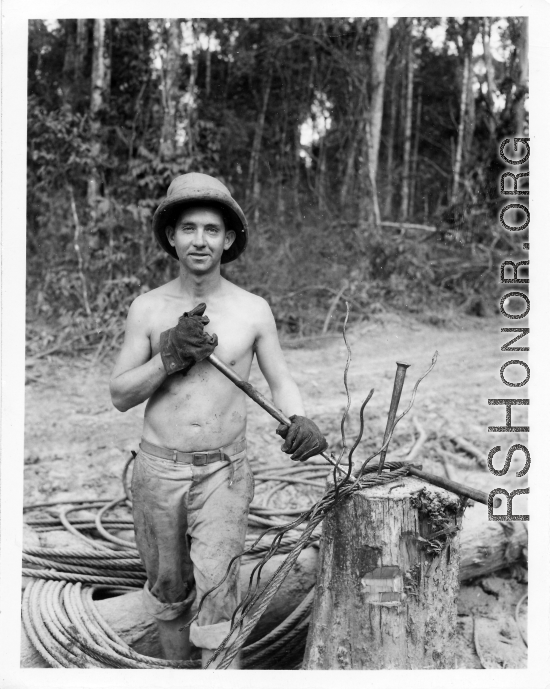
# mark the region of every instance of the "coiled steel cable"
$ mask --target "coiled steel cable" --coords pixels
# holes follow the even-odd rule
[[[23,600],[23,623],[28,636],[40,654],[51,667],[79,668],[102,667],[142,669],[146,668],[169,669],[199,669],[200,661],[171,661],[145,656],[133,650],[103,619],[94,603],[93,596],[98,591],[114,591],[108,586],[83,586],[79,583],[73,584],[63,581],[47,581],[35,578],[25,589]],[[305,642],[308,614],[311,596],[309,593],[299,607],[271,633],[251,646],[251,653],[244,649],[243,667],[258,669],[266,664],[273,668],[273,663],[268,659],[273,640],[278,644],[275,650],[282,649],[298,637],[303,637],[299,643]]]

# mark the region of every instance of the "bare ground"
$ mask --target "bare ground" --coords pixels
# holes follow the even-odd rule
[[[397,429],[390,451],[397,459],[412,447],[417,431],[412,417],[429,435],[419,459],[425,470],[445,475],[483,490],[512,485],[509,478],[496,478],[465,453],[457,464],[442,457],[441,450],[454,450],[450,437],[457,434],[473,443],[486,456],[489,449],[499,443],[505,448],[522,438],[487,433],[487,426],[504,423],[504,408],[488,407],[487,398],[508,396],[499,376],[500,367],[509,357],[499,351],[503,341],[498,320],[467,318],[445,329],[388,314],[377,322],[369,321],[353,328],[347,336],[353,352],[348,378],[352,404],[346,432],[353,439],[359,427],[358,408],[371,386],[377,390],[367,408],[364,441],[357,450],[356,459],[365,458],[368,451],[380,444],[385,424],[397,359],[411,363],[403,395],[403,403],[408,400],[415,380],[427,369],[435,349],[440,353],[436,367],[420,386],[414,408]],[[142,405],[123,414],[112,408],[107,385],[112,361],[94,362],[93,351],[88,357],[47,357],[28,369],[26,392],[25,470],[25,504],[54,500],[108,498],[122,495],[121,472],[131,450],[137,448],[141,431]],[[461,587],[459,606],[459,641],[457,651],[457,667],[526,667],[527,653],[514,618],[515,606],[527,590],[527,571],[520,567]],[[287,360],[303,395],[308,412],[327,434],[332,451],[341,448],[340,421],[347,399],[342,381],[347,352],[340,335],[286,350]],[[263,464],[288,461],[279,451],[280,439],[273,433],[277,423],[250,402],[248,433],[251,458]],[[319,496],[300,487],[275,493],[273,506],[306,506]],[[263,393],[270,394],[256,365],[250,379]],[[526,407],[513,412],[514,424],[526,420]],[[525,634],[527,605],[522,605],[519,621]],[[526,486],[526,478],[516,480],[514,472],[513,488]],[[526,503],[516,502],[515,510],[527,512]],[[521,397],[523,388],[513,388],[514,396]]]

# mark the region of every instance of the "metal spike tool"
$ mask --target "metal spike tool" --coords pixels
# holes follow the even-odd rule
[[[377,475],[381,474],[387,452],[387,446],[386,445],[391,437],[401,396],[407,369],[410,367],[410,364],[400,362],[396,362],[397,366],[394,383],[388,418],[383,441],[383,447],[386,446],[381,452]]]

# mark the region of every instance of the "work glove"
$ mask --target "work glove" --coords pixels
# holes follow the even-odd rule
[[[191,311],[183,314],[179,319],[178,324],[174,327],[161,333],[160,338],[160,354],[165,369],[168,375],[181,371],[185,374],[193,365],[201,361],[210,355],[218,344],[217,334],[210,335],[204,331],[204,327],[209,323],[209,318],[203,315],[207,304],[201,303]]]
[[[289,418],[292,423],[290,427],[281,423],[275,432],[286,440],[281,447],[282,451],[291,455],[291,459],[295,461],[305,461],[309,458],[319,454],[325,450],[328,446],[327,442],[323,435],[315,423],[304,416],[294,415]]]

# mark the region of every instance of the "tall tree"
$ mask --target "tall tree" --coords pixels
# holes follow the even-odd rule
[[[89,47],[89,32],[88,28],[89,20],[85,19],[77,19],[76,47],[75,64],[75,80],[79,80],[84,78],[84,67]]]
[[[528,88],[528,17],[520,17],[518,23],[519,35],[517,45],[517,53],[518,73],[516,87],[516,92],[514,102],[516,132],[519,134],[524,134],[525,122],[526,118],[525,113],[525,101]]]
[[[91,148],[92,158],[95,162],[99,159],[101,150],[101,138],[100,133],[101,125],[100,116],[108,100],[111,67],[106,35],[111,20],[105,19],[95,19],[93,33],[93,49],[90,103],[89,112],[91,124],[91,133],[92,143]],[[92,223],[95,223],[101,178],[98,165],[94,165],[88,180],[87,196]]]
[[[75,73],[77,21],[71,19],[63,21],[66,37],[66,43],[62,74],[62,90],[63,94],[62,98],[65,105],[73,105],[74,101],[74,88],[77,81]]]
[[[419,86],[416,102],[416,112],[414,132],[414,140],[412,152],[411,171],[410,197],[409,204],[408,215],[413,217],[415,209],[415,198],[418,169],[418,154],[421,129],[422,105],[422,85]]]
[[[495,73],[493,59],[490,44],[491,39],[492,23],[490,17],[484,17],[482,24],[483,51],[486,74],[486,85],[487,91],[485,95],[485,99],[487,104],[487,123],[490,135],[491,141],[494,142],[496,129],[495,100],[496,94]]]
[[[393,159],[398,101],[397,89],[398,81],[398,72],[394,66],[393,73],[393,78],[391,79],[390,98],[390,109],[389,130],[386,151],[386,178],[387,180],[385,202],[385,215],[391,218],[392,211],[393,189]]]
[[[259,212],[258,204],[260,195],[259,165],[262,139],[263,135],[266,115],[269,99],[273,74],[273,63],[270,63],[267,73],[262,96],[261,106],[256,123],[253,143],[250,158],[248,176],[247,195],[252,201],[254,208],[254,218],[256,224],[258,222]]]
[[[470,140],[470,134],[473,123],[471,100],[473,98],[472,79],[473,75],[472,48],[479,29],[479,19],[466,17],[458,29],[462,41],[457,40],[457,45],[461,48],[462,58],[462,80],[458,132],[453,167],[453,172],[451,196],[451,204],[455,204],[458,199],[461,172],[465,153],[469,153],[468,148]]]
[[[92,71],[91,86],[90,113],[92,119],[95,119],[108,99],[110,83],[110,53],[106,38],[106,31],[110,21],[105,19],[94,19]]]
[[[179,81],[181,62],[181,46],[182,42],[181,21],[177,19],[169,19],[165,49],[160,72],[161,76],[163,118],[159,146],[159,153],[162,160],[169,160],[173,158],[176,150],[177,115],[179,96]]]
[[[400,220],[406,220],[408,214],[410,185],[410,162],[413,107],[414,56],[412,38],[412,24],[409,19],[409,29],[407,51],[407,85],[405,109],[403,149],[403,165],[401,193]]]
[[[364,139],[365,143],[363,159],[366,163],[366,169],[362,172],[368,176],[367,188],[370,190],[368,207],[372,207],[372,219],[376,225],[380,225],[381,220],[378,197],[377,176],[381,129],[382,123],[387,52],[390,33],[387,18],[376,18],[375,23],[375,32],[370,59],[370,103],[366,113]],[[361,206],[363,219],[367,214],[367,203],[363,202]]]

